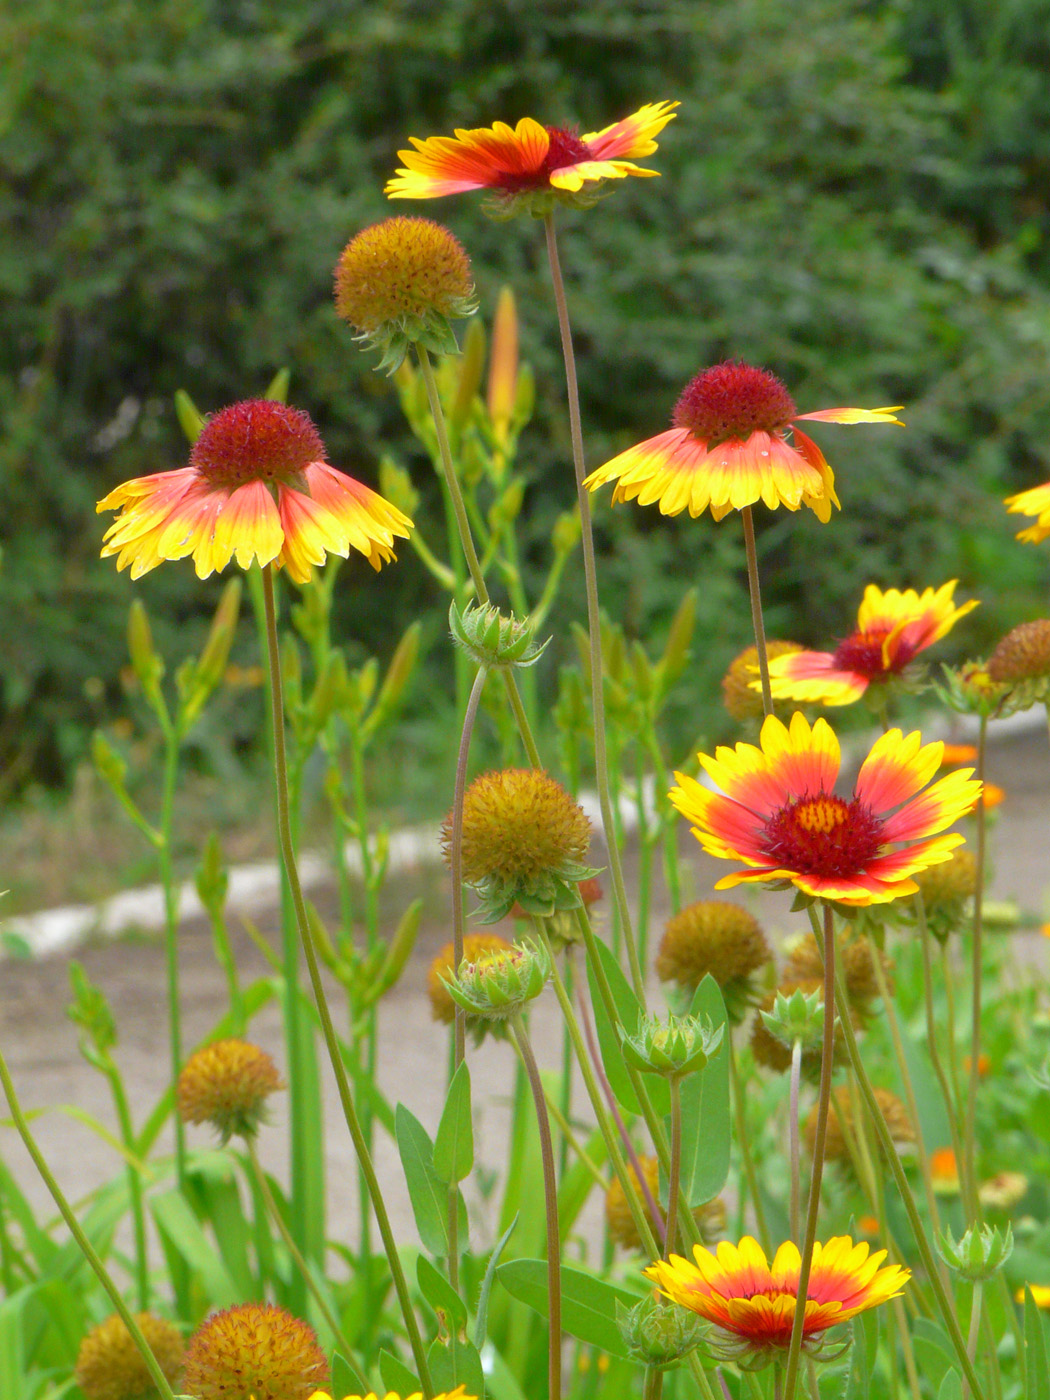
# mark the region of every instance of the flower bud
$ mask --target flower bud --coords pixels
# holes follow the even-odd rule
[[[504,1020],[520,1012],[527,1002],[536,998],[542,991],[552,971],[550,959],[544,948],[530,939],[503,952],[484,954],[474,962],[463,961],[454,977],[445,978],[444,983],[449,995],[468,1015],[493,1020]]]
[[[492,604],[467,605],[461,612],[454,601],[450,607],[449,620],[453,640],[480,666],[527,667],[534,665],[548,645],[550,639],[541,644],[535,642],[533,628],[529,620],[520,621],[513,616],[506,617]]]
[[[1013,1250],[1014,1244],[1011,1226],[1007,1224],[1002,1234],[998,1228],[985,1224],[967,1229],[957,1242],[948,1226],[935,1242],[941,1259],[964,1278],[974,1283],[988,1280],[1003,1266]]]
[[[724,1030],[723,1026],[714,1027],[708,1018],[668,1014],[665,1021],[656,1016],[643,1016],[634,1035],[629,1035],[620,1027],[622,1053],[627,1063],[641,1072],[655,1073],[674,1079],[702,1070],[721,1046]]]
[[[617,1326],[632,1358],[648,1366],[662,1368],[681,1360],[705,1340],[708,1329],[700,1318],[686,1309],[668,1304],[655,1296],[648,1296],[629,1309],[618,1300],[616,1311]]]
[[[819,1047],[823,1037],[823,993],[819,990],[806,992],[799,986],[787,992],[778,989],[775,993],[772,1010],[759,1012],[768,1032],[777,1039],[792,1047],[797,1040],[804,1050]]]

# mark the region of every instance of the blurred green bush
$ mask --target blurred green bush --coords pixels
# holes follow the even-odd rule
[[[830,527],[782,513],[760,520],[771,629],[823,644],[848,628],[864,582],[925,586],[956,575],[985,601],[966,634],[976,646],[1038,609],[1046,555],[1016,545],[999,496],[1050,477],[1050,251],[1045,193],[1050,175],[1050,4],[1045,0],[793,0],[596,0],[582,8],[552,0],[304,1],[293,8],[259,0],[40,0],[0,12],[0,382],[3,521],[0,752],[4,787],[64,783],[93,723],[118,701],[127,601],[138,592],[154,613],[159,644],[203,631],[217,589],[198,585],[189,566],[162,568],[134,587],[97,556],[103,528],[93,502],[120,479],[181,464],[185,454],[170,399],[183,386],[206,411],[262,390],[279,365],[293,368],[292,400],[315,415],[334,462],[372,482],[379,451],[412,454],[389,383],[372,375],[330,307],[331,268],[349,235],[392,211],[380,192],[406,139],[525,115],[594,130],[650,101],[676,97],[683,103],[654,160],[663,177],[613,189],[609,206],[562,219],[591,463],[664,426],[681,385],[702,366],[727,355],[753,360],[783,375],[801,408],[906,403],[908,429],[819,429],[846,508]],[[747,638],[746,604],[724,567],[737,559],[735,522],[675,520],[597,505],[606,605],[634,634],[660,629],[687,579],[706,578],[698,676],[706,685]],[[560,367],[538,227],[488,223],[474,197],[414,207],[449,223],[472,253],[485,313],[505,280],[519,291],[525,352],[538,372],[540,411],[526,441],[534,550],[572,494]],[[403,563],[360,591],[339,581],[343,622],[365,645],[380,644],[432,601],[429,582],[406,550]]]

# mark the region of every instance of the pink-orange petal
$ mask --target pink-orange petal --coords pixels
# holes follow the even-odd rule
[[[824,421],[842,424],[877,423],[891,423],[904,426],[894,415],[904,407],[899,405],[869,410],[852,407],[832,408],[796,415],[796,420]]]
[[[636,158],[653,154],[657,149],[655,138],[676,115],[675,110],[680,104],[676,101],[662,101],[657,103],[647,104],[631,115],[596,132],[586,134],[581,139],[597,159],[607,159],[615,157]]]

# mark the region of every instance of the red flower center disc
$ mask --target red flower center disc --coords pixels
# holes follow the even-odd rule
[[[237,403],[220,411],[206,423],[191,452],[190,463],[212,485],[233,488],[255,481],[290,480],[312,463],[325,460],[324,445],[308,414],[273,400],[250,400]]]
[[[782,382],[769,372],[742,363],[724,362],[705,371],[692,380],[682,393],[675,408],[672,421],[675,427],[687,428],[694,436],[711,446],[727,440],[745,440],[758,430],[772,435],[785,429],[796,414],[795,404]]]
[[[763,845],[766,852],[782,868],[803,874],[829,878],[845,878],[858,875],[880,851],[882,823],[869,807],[856,798],[848,802],[837,796],[822,793],[817,796],[800,798],[777,811],[768,821]]]

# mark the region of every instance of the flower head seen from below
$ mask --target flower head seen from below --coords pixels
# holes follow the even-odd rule
[[[186,1354],[182,1386],[196,1400],[309,1400],[329,1379],[329,1365],[311,1326],[274,1304],[248,1304],[233,1306],[210,1316],[191,1338]]]
[[[692,825],[692,833],[711,856],[743,862],[745,868],[722,878],[715,888],[728,888],[744,882],[794,887],[815,899],[855,907],[887,902],[916,892],[914,874],[947,858],[964,837],[946,831],[972,804],[980,789],[967,770],[955,771],[927,786],[940,764],[941,743],[923,746],[920,734],[891,730],[879,737],[861,767],[851,799],[834,794],[841,758],[839,740],[823,718],[811,725],[797,712],[788,727],[773,715],[763,722],[759,748],[749,744],[717,748],[715,757],[698,755],[713,788],[679,772],[669,800]]]
[[[353,327],[363,345],[383,351],[379,367],[394,372],[413,343],[439,354],[457,354],[458,348],[449,320],[471,316],[477,308],[469,260],[463,247],[450,231],[429,219],[398,216],[361,230],[345,247],[334,272],[336,312]]]
[[[433,1019],[449,1025],[454,1023],[456,1004],[447,989],[447,982],[457,971],[454,960],[454,944],[450,942],[444,945],[432,961],[427,976],[427,986]],[[510,951],[513,945],[499,934],[469,933],[463,938],[463,960],[473,965],[487,958],[496,958]]]
[[[187,467],[126,481],[97,503],[97,511],[120,510],[104,537],[102,557],[116,555],[118,571],[128,567],[134,580],[163,562],[191,556],[200,579],[222,571],[233,558],[245,570],[254,561],[286,568],[295,581],[303,584],[330,553],[346,558],[352,548],[363,554],[375,570],[394,559],[394,537],[407,538],[412,522],[380,495],[328,464],[321,439],[308,414],[273,400],[248,400],[226,407],[206,422],[192,449]]]
[[[738,1246],[722,1241],[714,1254],[699,1245],[693,1248],[695,1263],[675,1254],[652,1265],[645,1271],[670,1299],[714,1323],[721,1331],[721,1339],[709,1338],[707,1344],[712,1353],[752,1370],[786,1355],[796,1309],[801,1259],[797,1246],[789,1241],[779,1246],[771,1265],[757,1240],[745,1235]],[[821,1354],[826,1330],[901,1294],[911,1271],[896,1265],[881,1266],[887,1251],[870,1253],[868,1244],[843,1236],[814,1244],[803,1326],[803,1348],[809,1354]]]
[[[1050,481],[1039,486],[1005,499],[1005,503],[1009,512],[1035,517],[1036,523],[1017,534],[1016,538],[1024,542],[1039,543],[1050,535]]]
[[[614,480],[613,502],[636,499],[640,505],[657,504],[663,515],[674,516],[687,509],[694,519],[709,508],[714,519],[761,501],[772,509],[782,505],[793,512],[805,504],[825,524],[838,504],[833,474],[817,444],[795,425],[798,421],[813,420],[842,423],[899,423],[893,407],[876,409],[838,408],[800,414],[783,383],[770,372],[741,363],[725,362],[698,374],[682,393],[675,408],[670,429],[623,452],[590,475],[584,484],[592,491]]]
[[[914,590],[883,590],[868,584],[858,612],[857,628],[830,653],[803,651],[770,659],[770,682],[773,698],[832,706],[849,704],[859,699],[871,684],[881,684],[899,676],[920,652],[944,636],[958,620],[978,606],[976,599],[956,607],[953,602],[956,579],[937,589],[926,588],[921,595]],[[753,688],[760,689],[760,682],[752,681]]]
[[[75,1370],[76,1381],[87,1400],[141,1400],[157,1393],[147,1365],[119,1314],[114,1314],[85,1336],[80,1345]],[[182,1365],[185,1348],[181,1334],[173,1324],[150,1313],[138,1313],[135,1319],[163,1374],[173,1385]]]
[[[665,101],[643,106],[637,112],[601,130],[580,136],[569,128],[543,126],[528,116],[512,127],[500,121],[490,128],[456,129],[453,137],[409,138],[413,149],[398,152],[402,165],[384,189],[389,198],[427,199],[482,189],[494,193],[497,211],[508,215],[521,210],[546,214],[557,201],[587,208],[605,181],[631,176],[650,177],[659,172],[635,165],[635,159],[653,154],[657,149],[656,137],[673,118],[678,103]]]
[[[226,1039],[206,1045],[192,1055],[183,1068],[177,1081],[176,1094],[179,1115],[185,1123],[197,1124],[210,1123],[219,1133],[224,1145],[232,1136],[253,1137],[264,1118],[266,1098],[285,1086],[272,1058],[260,1048],[236,1039]]]
[[[772,954],[762,929],[752,913],[741,905],[726,901],[696,901],[682,909],[667,922],[656,957],[656,971],[661,981],[672,981],[693,993],[707,974],[718,984],[731,1020],[738,1025],[755,996],[754,976],[772,961]]]

